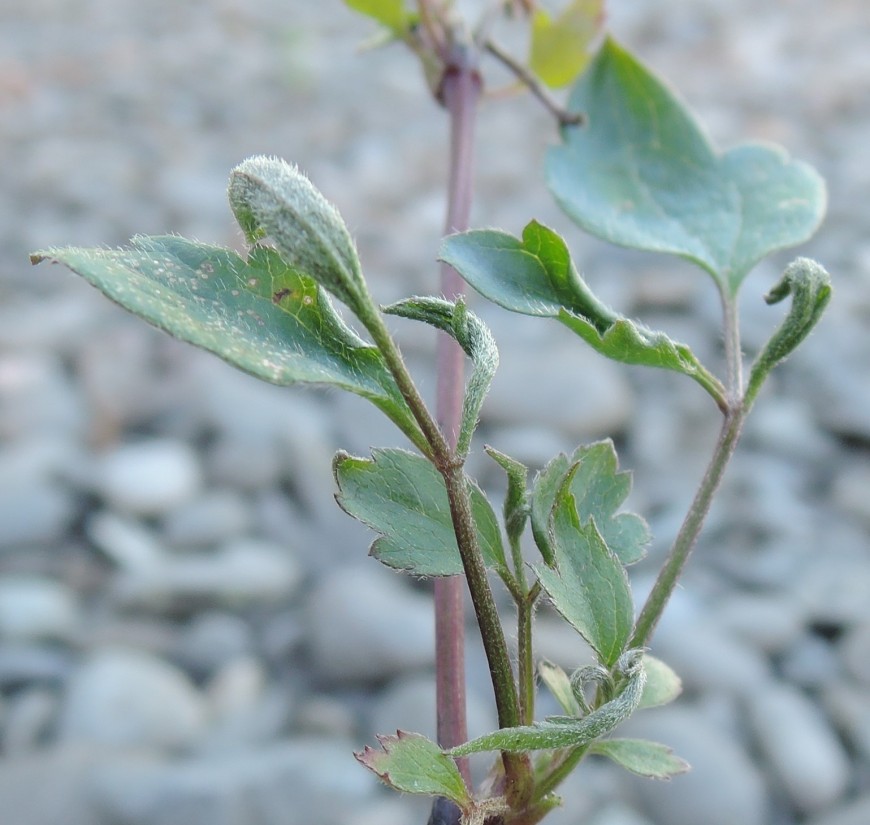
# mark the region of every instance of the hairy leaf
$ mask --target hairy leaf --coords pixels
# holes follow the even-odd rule
[[[339,490],[336,499],[345,511],[382,535],[372,544],[371,554],[385,565],[421,576],[445,576],[462,574],[463,568],[453,529],[447,493],[443,480],[431,463],[423,457],[398,449],[373,450],[372,459],[357,458],[338,452],[332,464]],[[469,481],[473,515],[485,564],[503,574],[507,571],[499,526],[492,508],[482,491]]]
[[[808,335],[819,321],[832,295],[830,276],[820,264],[808,258],[798,258],[787,267],[780,280],[765,297],[767,304],[774,304],[791,295],[792,305],[785,319],[769,340],[753,364],[747,389],[747,405],[751,403],[770,371],[791,354]]]
[[[768,253],[804,242],[817,229],[826,208],[825,183],[810,166],[790,158],[784,150],[771,144],[745,144],[723,153],[717,152],[683,104],[658,78],[609,38],[572,91],[569,107],[586,115],[588,127],[563,129],[563,145],[550,150],[547,160],[547,183],[563,210],[586,231],[616,244],[646,250],[671,253],[695,262],[713,276],[724,292],[734,295],[750,269]]]
[[[605,440],[581,446],[569,457],[562,454],[553,459],[536,477],[531,495],[531,519],[534,538],[546,562],[552,565],[554,554],[550,533],[552,512],[558,492],[572,473],[570,491],[573,495],[581,524],[594,519],[602,539],[623,564],[631,564],[641,559],[650,540],[649,528],[639,515],[617,512],[629,494],[631,487],[631,472],[618,470],[618,460],[612,441]]]
[[[442,752],[438,745],[420,734],[397,731],[397,736],[377,736],[381,749],[377,749],[366,746],[363,751],[354,754],[357,760],[372,771],[387,785],[396,790],[407,793],[440,796],[452,800],[464,811],[471,807],[472,800],[456,765],[453,759]]]
[[[473,363],[473,370],[466,387],[456,451],[459,456],[467,455],[483,402],[488,392],[499,362],[498,350],[490,331],[480,319],[468,310],[462,298],[456,303],[437,298],[415,297],[398,302],[383,308],[384,312],[429,323],[454,338]]]
[[[547,687],[567,715],[580,717],[581,709],[575,697],[570,678],[561,667],[544,659],[538,665],[538,673],[541,680]]]
[[[245,160],[231,172],[228,193],[230,204],[239,224],[251,243],[268,236],[285,261],[340,299],[358,314],[369,301],[356,250],[347,228],[337,210],[296,167],[278,158],[258,156]]]
[[[645,740],[629,739],[607,739],[595,742],[590,748],[590,752],[605,756],[631,772],[644,777],[665,780],[688,771],[691,767],[685,761],[673,755],[673,750],[662,744]]]
[[[511,541],[517,542],[524,531],[529,514],[529,499],[527,487],[528,468],[520,462],[488,445],[484,449],[489,456],[505,471],[508,481],[508,487],[503,508],[503,517],[506,530]]]
[[[254,248],[246,260],[233,251],[172,236],[135,237],[127,249],[54,248],[34,253],[31,261],[49,260],[67,265],[123,307],[182,340],[208,350],[242,370],[274,384],[313,383],[331,385],[363,396],[382,409],[419,448],[426,450],[426,443],[379,352],[359,339],[339,318],[327,297],[313,280],[290,266],[272,249]]]
[[[533,568],[556,610],[581,634],[597,653],[602,664],[612,666],[623,651],[631,633],[633,606],[626,572],[620,560],[604,541],[593,518],[581,524],[575,499],[571,492],[573,477],[570,472],[556,495],[551,516],[553,564],[536,564]]]
[[[552,717],[532,725],[501,729],[447,751],[452,756],[464,756],[478,752],[497,750],[509,752],[521,752],[583,746],[611,732],[634,712],[642,694],[645,678],[642,662],[642,651],[634,650],[624,653],[617,669],[627,680],[619,695],[582,718],[562,717]]]
[[[603,21],[603,0],[573,0],[554,18],[545,10],[540,8],[535,11],[532,20],[532,25],[529,67],[544,83],[553,88],[567,86],[584,70],[590,58],[590,45],[599,32]]]
[[[688,346],[673,341],[661,332],[651,330],[616,313],[596,298],[575,268],[564,240],[549,228],[533,221],[524,228],[522,239],[495,230],[475,230],[450,236],[442,242],[440,257],[456,269],[465,280],[488,299],[512,311],[529,315],[556,318],[579,335],[598,352],[616,361],[668,369],[690,376],[705,388],[721,406],[724,401],[724,387],[699,361]]]

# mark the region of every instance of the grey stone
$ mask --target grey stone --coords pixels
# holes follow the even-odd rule
[[[619,734],[662,742],[674,749],[675,754],[690,763],[692,770],[665,783],[639,779],[629,780],[643,809],[653,821],[675,825],[762,825],[767,822],[767,808],[764,781],[741,744],[717,727],[691,707],[685,704],[638,713],[621,729]]]
[[[13,759],[0,760],[0,800],[2,800],[4,825],[107,825],[95,808],[89,786],[91,774],[98,766],[117,758],[117,754],[109,754],[105,748],[84,744],[69,744],[18,755]]]
[[[281,548],[270,543],[251,539],[238,539],[214,551],[166,559],[163,563],[146,571],[123,573],[115,582],[114,595],[123,604],[162,609],[172,607],[190,610],[200,606],[238,606],[253,603],[279,602],[292,596],[301,582],[301,570],[293,557]]]
[[[699,618],[691,622],[664,621],[653,638],[651,649],[652,653],[667,662],[680,676],[687,690],[718,690],[740,695],[753,691],[770,679],[770,667],[767,660],[756,648],[709,620]]]
[[[596,812],[589,821],[589,825],[651,825],[650,820],[640,814],[633,808],[622,803],[613,803]]]
[[[870,795],[865,794],[856,800],[834,810],[826,812],[820,816],[807,821],[806,825],[865,825],[870,819]]]
[[[75,499],[68,489],[54,482],[26,477],[3,485],[0,489],[0,551],[14,548],[20,545],[53,545],[63,541],[77,513],[77,507]]]
[[[294,729],[303,734],[308,734],[331,738],[338,737],[349,738],[356,735],[357,723],[354,712],[347,703],[325,694],[313,694],[301,700],[295,711],[293,721]]]
[[[845,670],[858,681],[866,686],[870,687],[870,621],[849,629],[838,645],[838,653]]]
[[[102,510],[94,513],[88,518],[85,527],[88,537],[104,554],[123,570],[136,574],[147,574],[166,563],[167,555],[161,545],[151,531],[135,520],[117,515],[108,511]]]
[[[217,485],[236,488],[245,491],[251,491],[276,485],[287,469],[280,453],[269,438],[252,434],[248,436],[234,435],[225,435],[218,438],[214,444],[210,446],[205,456],[206,471],[209,479]]]
[[[81,666],[71,680],[63,705],[59,727],[59,737],[62,742],[88,742],[118,746],[152,746],[169,748],[190,747],[204,731],[206,722],[206,709],[200,694],[180,670],[161,660],[140,651],[115,647],[95,651]]]
[[[859,462],[839,468],[833,482],[831,494],[834,504],[845,513],[855,517],[864,525],[870,525],[870,469],[865,462]]]
[[[167,515],[163,527],[166,540],[171,544],[180,548],[199,548],[224,542],[242,535],[249,529],[251,522],[251,512],[245,501],[236,493],[226,489],[209,491],[203,495],[175,509]]]
[[[9,701],[6,707],[5,718],[0,726],[2,730],[2,744],[4,755],[8,757],[19,757],[23,754],[35,750],[47,736],[57,716],[60,704],[57,692],[44,687],[32,687],[14,695]]]
[[[121,511],[138,515],[159,515],[186,502],[197,493],[201,485],[201,471],[197,455],[191,447],[185,443],[167,439],[154,439],[138,443],[122,445],[104,454],[98,463],[96,470],[95,487],[109,505]]]
[[[770,593],[759,594],[735,593],[727,596],[715,605],[713,621],[737,636],[746,640],[762,651],[769,654],[779,652],[795,642],[804,630],[803,614],[794,601],[782,594]]]
[[[792,588],[795,597],[812,620],[820,623],[838,625],[870,621],[870,566],[866,562],[866,544],[863,550],[852,552],[842,552],[837,555],[821,554],[809,559],[801,568]]]
[[[230,613],[215,611],[207,611],[194,616],[174,642],[174,655],[186,668],[198,675],[208,675],[232,659],[249,654],[253,647],[253,635],[250,627],[243,619]]]
[[[40,684],[58,684],[66,680],[72,671],[72,656],[68,652],[33,644],[0,644],[0,688],[12,689],[27,685]]]
[[[16,642],[24,642],[38,640],[70,640],[80,631],[81,616],[75,595],[67,586],[49,579],[27,576],[7,576],[0,578],[0,639]]]
[[[821,695],[821,699],[827,712],[846,741],[866,760],[870,760],[870,696],[865,688],[856,686],[846,681],[837,681],[826,686]]]
[[[805,813],[818,812],[836,802],[844,792],[850,779],[850,762],[844,748],[819,709],[801,692],[787,685],[768,684],[746,696],[748,714],[758,745],[797,809]]]
[[[288,821],[288,816],[307,825],[341,825],[347,816],[375,799],[376,785],[351,756],[353,744],[344,740],[323,741],[311,738],[299,738],[253,750],[182,760],[126,760],[95,773],[91,788],[106,819],[132,825],[245,825],[254,821],[265,825],[279,825]]]
[[[801,687],[813,689],[829,684],[841,678],[842,665],[831,644],[815,634],[805,634],[783,653],[780,660],[780,669],[788,681]]]
[[[405,585],[399,575],[373,564],[334,570],[323,579],[311,593],[306,605],[307,637],[316,675],[325,682],[381,681],[400,672],[432,666],[434,658],[434,612],[431,599],[413,591]]]

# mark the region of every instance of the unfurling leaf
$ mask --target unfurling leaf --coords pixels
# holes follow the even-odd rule
[[[581,709],[576,699],[569,677],[561,667],[544,659],[538,665],[538,673],[541,680],[546,686],[567,715],[577,717],[581,716]]]
[[[467,383],[456,450],[460,458],[467,455],[483,402],[488,392],[499,362],[498,350],[490,331],[480,319],[468,310],[462,298],[455,303],[443,299],[426,297],[415,297],[398,302],[383,308],[384,312],[429,323],[454,338],[473,363],[473,371]]]
[[[550,534],[552,512],[558,492],[571,472],[570,491],[573,495],[581,524],[594,519],[602,539],[623,564],[631,564],[641,559],[650,540],[650,534],[646,522],[637,514],[617,512],[628,496],[631,488],[631,472],[618,470],[618,460],[612,441],[604,440],[588,445],[579,446],[570,457],[563,454],[550,461],[535,479],[531,497],[531,516],[533,535],[547,564],[553,564],[554,556]]]
[[[665,780],[688,771],[690,767],[688,763],[673,755],[673,751],[665,745],[645,740],[627,739],[608,739],[595,742],[590,748],[590,752],[608,757],[616,763],[635,774],[649,778]]]
[[[650,708],[664,705],[669,703],[678,697],[682,691],[682,682],[679,676],[666,664],[656,657],[646,654],[644,658],[644,667],[647,677],[646,684],[640,701],[639,708]]]
[[[597,653],[601,663],[611,667],[623,651],[631,632],[633,609],[631,594],[624,566],[614,552],[605,543],[593,518],[581,525],[574,496],[570,492],[573,479],[570,472],[556,496],[551,518],[553,559],[551,563],[533,565],[542,586],[556,609],[583,637]]]
[[[256,156],[243,161],[231,173],[228,192],[231,207],[241,228],[252,243],[268,236],[285,261],[348,305],[355,313],[364,315],[370,301],[355,247],[345,224],[337,210],[296,167],[278,158]]]
[[[449,576],[463,573],[463,567],[454,532],[447,493],[442,477],[427,459],[400,449],[373,450],[372,459],[357,458],[338,452],[332,464],[339,490],[336,499],[343,510],[382,535],[372,544],[370,554],[387,566],[421,576]],[[500,531],[494,511],[480,488],[468,481],[473,515],[485,564],[503,575],[508,575]]]
[[[346,5],[362,14],[371,18],[398,36],[404,33],[417,17],[406,9],[405,0],[345,0]]]
[[[584,746],[609,733],[634,712],[640,699],[645,681],[645,676],[642,662],[643,652],[639,650],[630,650],[620,657],[616,670],[626,680],[620,694],[582,718],[562,717],[553,717],[529,726],[505,728],[478,738],[447,751],[449,755],[457,757],[479,752],[497,750],[509,752],[522,752]]]
[[[508,481],[508,487],[503,507],[503,515],[506,532],[512,542],[518,542],[525,528],[529,513],[529,499],[527,487],[528,468],[520,462],[488,445],[484,447],[487,454],[505,471]]]
[[[453,759],[442,752],[438,745],[420,734],[397,731],[397,736],[378,736],[381,750],[366,746],[364,750],[355,754],[357,760],[372,771],[389,787],[407,793],[440,796],[451,800],[457,804],[461,810],[466,811],[472,806],[472,800],[456,765]]]
[[[616,361],[668,369],[690,376],[708,391],[721,407],[726,393],[720,382],[699,361],[688,346],[673,341],[661,332],[651,330],[616,313],[596,298],[575,268],[564,240],[549,228],[533,221],[524,228],[522,240],[501,231],[476,230],[451,236],[442,241],[440,258],[453,266],[470,285],[493,302],[512,311],[528,315],[556,318],[579,335],[598,352]]]
[[[818,322],[831,298],[832,290],[829,274],[821,265],[810,259],[801,257],[789,264],[780,280],[765,297],[767,304],[774,304],[791,295],[792,305],[786,317],[767,343],[753,365],[746,394],[746,404],[750,405],[770,371],[793,352],[796,348],[809,334]]]
[[[239,369],[275,384],[314,383],[334,386],[365,397],[388,415],[419,449],[427,450],[425,440],[379,352],[359,339],[341,320],[325,294],[311,278],[288,265],[275,250],[255,247],[245,260],[231,250],[186,240],[176,236],[134,237],[128,249],[53,248],[33,254],[31,261],[51,260],[66,265],[120,305],[180,339],[210,351]]]
[[[532,19],[531,44],[529,60],[529,68],[548,86],[558,88],[569,85],[583,70],[590,59],[590,45],[599,33],[604,17],[603,0],[572,0],[555,18],[543,9],[536,9]]]
[[[725,294],[734,296],[747,273],[766,254],[804,242],[817,229],[826,208],[825,183],[810,166],[790,158],[779,146],[749,143],[719,154],[680,100],[645,67],[609,38],[572,90],[569,108],[585,114],[589,125],[563,129],[563,145],[550,150],[547,161],[547,183],[563,210],[586,231],[613,243],[638,249],[670,253],[691,260],[709,272]]]

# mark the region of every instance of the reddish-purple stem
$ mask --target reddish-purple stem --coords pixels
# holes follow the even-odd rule
[[[467,741],[464,642],[464,582],[461,576],[435,579],[437,716],[438,740],[442,747],[452,747]],[[467,229],[473,192],[473,153],[475,116],[481,90],[481,79],[468,51],[458,49],[443,78],[440,94],[450,119],[450,155],[448,201],[445,234]],[[436,414],[438,422],[451,448],[455,446],[460,425],[464,390],[464,354],[454,340],[442,333],[437,342],[437,387]],[[444,264],[441,268],[441,292],[451,301],[464,293],[464,283],[454,269]],[[467,760],[462,759],[459,767],[470,786]]]

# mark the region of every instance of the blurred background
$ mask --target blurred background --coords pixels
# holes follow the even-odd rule
[[[344,214],[379,301],[436,291],[435,253],[443,221],[446,117],[429,99],[418,67],[401,47],[359,52],[374,29],[335,0],[308,4],[299,0],[3,0],[0,4],[0,804],[4,825],[402,825],[425,820],[426,804],[384,792],[350,754],[396,726],[433,734],[432,619],[428,585],[400,578],[365,557],[371,536],[334,506],[330,459],[338,447],[358,453],[403,442],[373,408],[342,394],[268,387],[145,326],[60,267],[29,267],[28,252],[53,245],[121,245],[134,233],[178,233],[212,243],[241,246],[224,194],[229,169],[252,153],[276,154],[298,163]],[[557,825],[862,825],[870,820],[870,231],[870,11],[863,0],[675,0],[642,4],[611,0],[610,31],[679,88],[721,147],[749,139],[774,140],[817,167],[829,183],[830,216],[802,253],[820,259],[835,277],[836,297],[816,333],[766,386],[680,591],[652,647],[682,675],[685,694],[673,707],[638,714],[627,732],[665,741],[695,768],[667,785],[639,780],[592,760],[564,786],[565,806],[547,821]],[[557,324],[511,315],[476,302],[502,349],[502,366],[483,414],[482,440],[537,467],[581,442],[612,435],[636,481],[630,504],[649,519],[655,538],[648,560],[632,570],[635,593],[642,598],[685,513],[719,426],[707,397],[692,381],[604,362]],[[556,209],[542,183],[543,152],[557,135],[533,99],[489,100],[480,116],[478,192],[472,223],[518,233],[532,216],[564,232],[590,284],[612,305],[691,344],[709,366],[721,367],[716,296],[709,278],[681,262],[609,248],[582,235]],[[790,257],[761,263],[743,287],[744,344],[751,356],[785,311],[760,300]],[[488,677],[472,632],[468,643],[472,734],[495,726]],[[584,656],[580,638],[540,611],[539,652],[571,669]],[[423,388],[431,394],[433,339],[418,327],[395,328]],[[498,497],[502,471],[478,455],[470,468]]]

